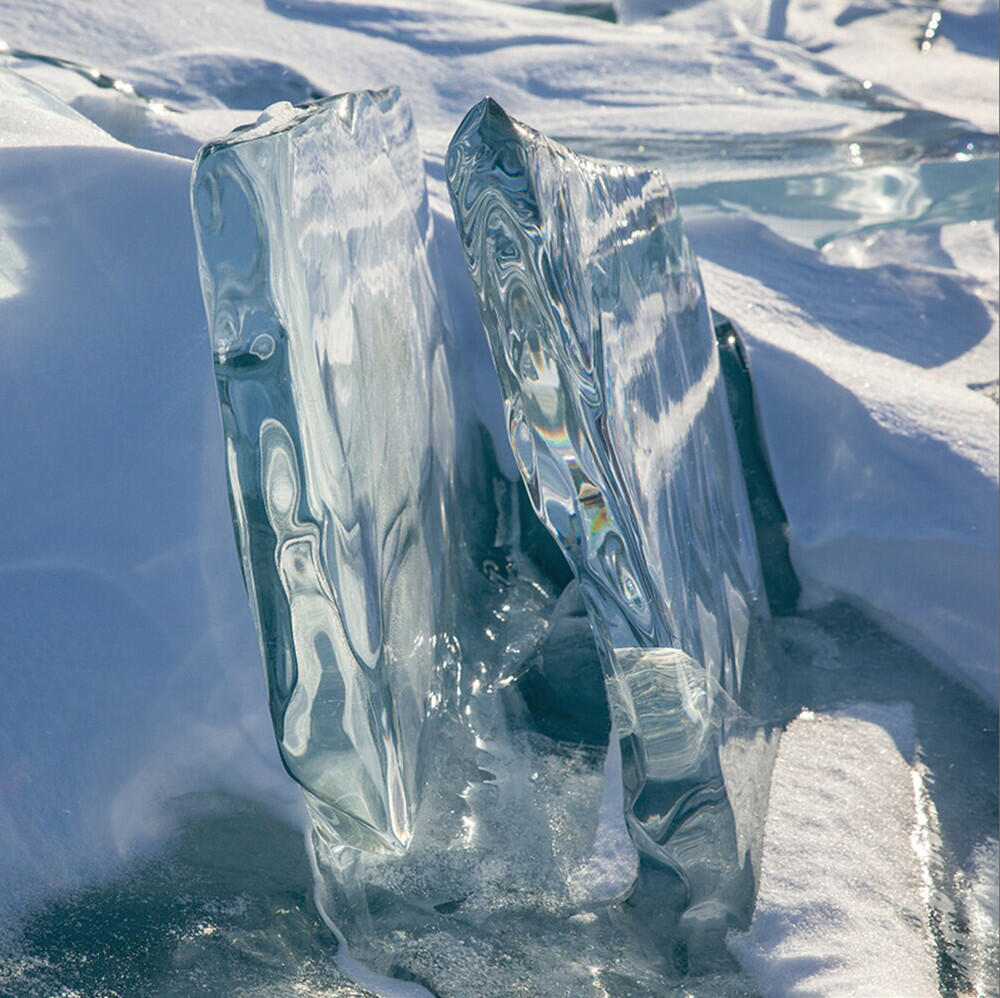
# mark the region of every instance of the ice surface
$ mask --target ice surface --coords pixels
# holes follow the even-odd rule
[[[763,719],[772,708],[766,692],[779,667],[768,641],[768,615],[747,499],[714,338],[698,271],[671,194],[658,175],[581,159],[509,118],[495,102],[486,99],[468,114],[449,147],[447,174],[458,226],[505,398],[511,444],[534,507],[575,569],[601,652],[623,759],[627,817],[645,869],[634,903],[644,905],[644,889],[670,870],[683,879],[689,945],[749,919],[770,760],[762,742],[746,754],[722,748],[742,724],[741,709]]]
[[[397,90],[334,97],[303,109],[275,105],[256,124],[204,149],[197,162],[191,191],[225,435],[234,524],[267,674],[272,717],[284,765],[305,790],[312,816],[317,902],[357,952],[383,969],[405,966],[457,994],[473,994],[483,961],[491,964],[520,924],[547,933],[550,949],[604,945],[607,918],[584,933],[565,919],[621,901],[636,879],[635,851],[624,827],[618,744],[608,749],[611,721],[590,630],[565,562],[524,502],[522,486],[501,476],[486,433],[454,414],[447,332],[433,291],[426,250],[428,216],[413,127]],[[624,969],[636,980],[662,980],[659,959],[645,956],[639,926],[627,917],[617,943]],[[422,965],[426,956],[472,945],[482,949],[459,984]],[[573,994],[574,978],[546,981],[542,966],[523,966],[510,985],[537,994]]]
[[[233,511],[245,577],[265,662],[273,722],[285,767],[306,790],[318,820],[336,827],[339,841],[368,850],[403,851],[409,842],[418,794],[418,745],[426,706],[445,653],[443,496],[451,468],[452,416],[440,318],[429,284],[423,242],[427,213],[422,179],[414,183],[411,165],[419,160],[408,107],[394,91],[343,96],[296,112],[289,104],[273,106],[254,127],[206,148],[197,159],[192,193],[225,434]]]

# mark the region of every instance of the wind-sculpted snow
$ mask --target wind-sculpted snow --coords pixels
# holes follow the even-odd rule
[[[713,334],[698,271],[672,195],[658,175],[584,160],[510,119],[496,103],[487,99],[469,113],[448,148],[447,174],[455,215],[505,398],[511,443],[534,508],[561,546],[579,582],[603,660],[612,712],[622,749],[626,815],[644,867],[632,903],[662,919],[666,870],[683,880],[686,938],[696,949],[721,930],[748,921],[772,753],[743,712],[766,717],[769,679],[778,670],[767,641],[768,618],[752,526]]]

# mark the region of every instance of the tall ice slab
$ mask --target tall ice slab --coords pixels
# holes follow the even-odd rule
[[[276,104],[256,125],[202,148],[191,187],[202,281],[213,346],[237,539],[266,669],[272,717],[284,766],[303,787],[320,826],[336,829],[338,841],[369,851],[401,852],[410,840],[418,796],[417,747],[441,649],[443,504],[452,462],[452,414],[441,321],[426,268],[426,194],[408,106],[391,90],[343,95],[300,109]]]
[[[511,444],[533,505],[574,568],[601,653],[615,728],[621,743],[627,821],[641,858],[640,881],[631,901],[657,919],[670,878],[679,876],[684,888],[682,927],[694,950],[750,918],[773,746],[760,721],[770,713],[768,689],[777,667],[768,638],[768,613],[743,477],[701,278],[672,194],[658,174],[583,159],[512,119],[489,98],[470,111],[451,141],[446,169],[455,215],[505,399]]]
[[[505,478],[489,437],[470,415],[463,358],[438,306],[441,280],[429,261],[431,226],[415,132],[405,102],[392,90],[342,95],[299,108],[274,106],[253,126],[203,148],[196,163],[191,194],[223,425],[233,517],[250,603],[256,618],[275,734],[286,769],[303,786],[312,817],[317,902],[358,955],[385,971],[424,982],[437,994],[479,998],[485,980],[503,995],[576,998],[605,973],[607,994],[658,998],[729,925],[743,924],[751,900],[769,746],[753,719],[765,622],[758,571],[714,350],[693,261],[673,229],[670,200],[630,175],[611,175],[574,231],[576,205],[558,195],[516,194],[511,220],[466,244],[481,284],[496,280],[514,318],[498,329],[486,310],[493,343],[512,358],[500,371],[523,481]],[[516,179],[522,138],[504,147],[503,176]],[[463,236],[479,223],[475,208],[458,214]],[[551,235],[567,240],[556,254],[534,253]],[[541,237],[531,214],[557,206]],[[603,331],[583,322],[593,294]],[[474,186],[487,176],[474,167],[464,174]]]

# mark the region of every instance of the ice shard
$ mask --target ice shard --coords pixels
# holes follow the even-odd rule
[[[276,104],[255,125],[203,148],[196,163],[192,191],[201,270],[224,427],[234,524],[267,676],[272,717],[283,763],[302,787],[322,827],[336,828],[339,841],[364,850],[401,852],[410,840],[418,794],[417,751],[428,698],[442,657],[444,581],[443,498],[452,468],[452,413],[440,315],[426,269],[427,203],[409,109],[396,91],[344,95],[300,109]]]
[[[640,881],[630,901],[651,922],[664,919],[672,877],[681,882],[681,934],[691,953],[709,951],[726,928],[748,923],[774,743],[762,721],[769,716],[777,664],[770,644],[766,598],[718,352],[697,265],[671,192],[658,174],[583,159],[512,119],[489,98],[470,111],[452,139],[445,166],[456,220],[505,400],[511,444],[532,504],[571,563],[596,636],[621,751],[626,817],[641,859]]]
[[[763,573],[770,611],[776,616],[795,614],[802,588],[790,559],[787,517],[775,482],[764,442],[748,355],[738,330],[731,320],[712,309],[711,313],[729,407],[733,420]]]

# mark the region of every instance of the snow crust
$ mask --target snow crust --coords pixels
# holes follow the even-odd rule
[[[855,600],[892,632],[955,673],[989,700],[997,699],[997,404],[967,387],[995,369],[996,314],[989,283],[914,259],[906,268],[893,263],[828,265],[818,251],[792,250],[761,225],[745,222],[692,227],[692,239],[702,258],[707,295],[718,310],[737,315],[751,343],[751,359],[769,453],[789,520],[792,558],[814,604],[837,594]],[[941,333],[951,327],[956,337],[968,334],[977,321],[985,338],[955,358]],[[817,300],[817,281],[832,281],[843,299]],[[919,359],[923,350],[947,349],[943,365]],[[919,245],[919,234],[898,241]]]
[[[8,58],[18,77],[0,71],[0,504],[0,649],[5,667],[0,709],[0,906],[9,914],[44,895],[100,876],[163,838],[181,799],[218,789],[258,798],[297,821],[297,790],[279,768],[226,503],[221,438],[187,202],[191,160],[200,143],[254,121],[271,103],[398,82],[412,103],[426,162],[440,276],[470,361],[470,396],[502,441],[497,392],[444,192],[443,151],[460,116],[485,93],[552,136],[600,138],[607,150],[664,148],[668,175],[681,194],[735,177],[800,177],[823,193],[822,170],[854,167],[871,223],[817,243],[803,225],[737,206],[728,216],[684,212],[712,305],[737,321],[749,344],[768,449],[789,519],[792,557],[814,603],[835,595],[855,602],[993,703],[997,702],[997,402],[997,220],[941,218],[916,202],[909,225],[876,225],[878,205],[913,183],[912,170],[869,157],[862,136],[932,112],[967,121],[985,137],[997,132],[996,2],[965,0],[949,5],[929,52],[920,52],[910,6],[874,3],[865,19],[843,0],[713,0],[637,24],[617,24],[484,0],[327,3],[323,0],[146,0],[26,0],[0,7],[0,36],[9,46],[91,63],[146,95],[103,89],[65,69]],[[917,995],[933,980],[914,896],[919,871],[909,859],[908,755],[887,738],[903,721],[872,714],[797,720],[779,761],[759,917],[736,950],[765,993],[865,993],[859,974],[887,982],[903,966]],[[996,907],[988,858],[970,875],[987,924]],[[824,148],[823,156],[739,157],[763,137],[785,150]],[[818,842],[841,876],[810,884],[807,869]],[[865,780],[826,752],[868,763]],[[627,21],[653,17],[657,9],[627,7]],[[877,842],[877,823],[895,846],[890,856]],[[805,791],[823,784],[824,812]]]
[[[915,748],[912,710],[906,705],[860,704],[830,716],[804,711],[785,732],[773,779],[757,908],[750,932],[729,939],[731,948],[758,983],[765,998],[813,995],[911,996],[917,998],[938,995],[937,972],[921,895],[922,869],[912,842],[916,801],[910,759]]]

